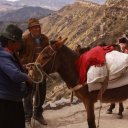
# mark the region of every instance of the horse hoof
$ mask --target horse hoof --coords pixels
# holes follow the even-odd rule
[[[112,114],[112,111],[108,110],[107,110],[106,114]]]
[[[118,113],[117,119],[122,119],[123,117],[123,115],[119,115]]]

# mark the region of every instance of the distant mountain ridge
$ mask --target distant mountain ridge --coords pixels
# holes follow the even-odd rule
[[[15,10],[10,11],[12,12],[5,13],[5,15],[1,16],[0,19],[0,30],[1,32],[6,25],[11,23],[16,24],[23,30],[27,29],[27,23],[28,19],[34,17],[40,19],[38,18],[42,18],[51,14],[55,11],[52,11],[54,10],[44,9],[40,7],[25,7]]]
[[[0,11],[0,16],[2,16],[8,13],[8,12],[12,12],[11,11],[19,9],[25,7],[23,6],[28,6],[39,7],[46,8],[52,10],[58,10],[62,8],[64,6],[69,5],[67,4],[72,4],[78,0],[69,0],[71,1],[67,0],[21,0],[13,2],[4,0],[0,0],[0,8],[1,6]],[[104,0],[80,0],[83,1],[93,1],[95,3],[102,3],[102,4],[106,1]]]
[[[40,18],[46,16],[47,16],[53,12],[54,12],[54,11],[47,9],[46,9],[39,7],[33,7],[27,6],[25,7],[24,7],[20,9],[12,11],[0,17],[0,21],[5,21],[3,22],[10,21],[21,22],[25,21],[30,18],[33,17]]]
[[[91,2],[99,4],[104,4],[106,0],[76,0],[76,2]]]
[[[16,6],[15,8],[13,5],[12,5],[8,3],[2,2],[0,2],[0,16],[2,16],[8,13],[9,12],[13,11],[12,10],[18,9],[20,8]]]
[[[74,3],[76,1],[74,0],[69,0],[71,1],[67,0],[53,0],[55,1],[51,0],[21,0],[16,2],[14,2],[18,5],[22,5],[25,6],[23,5],[35,6],[39,6],[45,8],[45,7],[51,10],[57,10],[64,6],[68,4]]]

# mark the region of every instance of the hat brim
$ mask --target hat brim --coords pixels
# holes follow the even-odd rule
[[[40,26],[40,24],[35,24],[28,26],[28,29],[36,26]]]
[[[14,39],[9,37],[11,36],[9,36],[5,33],[1,33],[0,35],[8,39],[13,41],[17,41],[22,43],[23,42],[22,38],[20,39]]]

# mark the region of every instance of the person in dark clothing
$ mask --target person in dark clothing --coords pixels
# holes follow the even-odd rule
[[[21,71],[20,65],[17,61],[15,57],[12,55],[20,49],[22,38],[22,30],[15,25],[11,24],[10,23],[1,34],[0,37],[0,61],[0,128],[25,128],[25,117],[24,110],[23,106],[22,99],[24,95],[25,88],[25,84],[22,83],[26,81],[31,82],[31,80],[28,75],[22,72]]]
[[[29,33],[23,35],[23,44],[22,49],[20,53],[22,63],[25,64],[31,63],[35,61],[40,52],[48,45],[49,45],[49,41],[47,36],[41,33],[41,27],[39,21],[35,18],[30,18],[28,22],[28,27]],[[42,114],[43,112],[43,108],[42,106],[44,103],[46,95],[46,79],[44,79],[42,83],[39,84],[38,89],[39,92],[37,93],[36,89],[36,85],[34,84],[31,92],[24,100],[24,104],[25,116],[26,122],[30,123],[32,117],[40,123],[44,125],[47,125],[46,120],[45,122],[44,118]],[[33,97],[35,94],[35,104],[33,107]],[[34,107],[34,111],[33,109]]]

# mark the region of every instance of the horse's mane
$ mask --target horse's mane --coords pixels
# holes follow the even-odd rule
[[[78,54],[74,51],[65,45],[63,45],[62,48],[60,48],[58,52],[63,52],[69,57],[71,58],[69,59],[76,61],[76,58],[80,57],[79,56],[79,54]]]
[[[78,81],[78,77],[79,79],[76,69],[76,61],[79,56],[79,54],[78,54],[66,46],[64,45],[59,49],[58,49],[57,53],[61,58],[61,69],[59,70],[59,74],[60,73],[62,78],[71,86],[75,86]],[[70,78],[69,76],[70,74]]]

